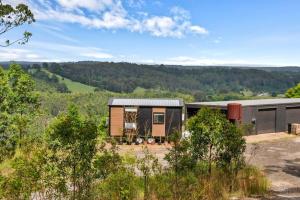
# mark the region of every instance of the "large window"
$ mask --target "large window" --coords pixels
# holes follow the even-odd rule
[[[126,107],[125,110],[125,129],[136,129],[137,113],[137,108],[135,107]]]
[[[163,113],[153,113],[153,124],[164,124],[165,118],[165,114]]]

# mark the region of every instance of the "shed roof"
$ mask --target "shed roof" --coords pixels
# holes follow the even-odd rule
[[[111,98],[108,103],[109,106],[148,106],[155,107],[153,106],[164,107],[183,107],[184,105],[183,100],[181,99],[140,99],[119,98],[118,98]]]
[[[266,105],[270,105],[289,104],[294,104],[299,103],[300,105],[300,98],[279,98],[277,99],[265,99],[247,100],[243,100],[225,101],[207,102],[196,102],[187,104],[187,106],[191,105],[192,106],[215,106],[224,107],[228,105],[226,104],[233,103],[238,103],[242,105],[243,106],[253,106]]]

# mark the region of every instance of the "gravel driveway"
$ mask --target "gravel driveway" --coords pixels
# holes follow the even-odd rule
[[[295,200],[300,200],[300,137],[294,137],[283,138],[277,140],[260,142],[256,144],[247,144],[246,156],[248,162],[264,170],[264,171],[271,182],[271,189],[273,192],[273,196],[267,199],[286,200],[290,199]]]

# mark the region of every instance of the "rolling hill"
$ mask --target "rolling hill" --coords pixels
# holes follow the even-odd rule
[[[290,72],[288,68],[284,71],[260,69],[256,68],[220,67],[216,67],[186,68],[176,68],[162,65],[158,66],[145,65],[141,65],[130,63],[87,62],[77,62],[73,63],[54,63],[48,64],[46,68],[51,72],[78,82],[93,86],[98,88],[116,92],[133,92],[138,86],[147,89],[159,89],[171,91],[178,91],[190,93],[201,91],[207,93],[209,92],[216,93],[241,92],[239,91],[249,90],[255,93],[283,93],[289,88],[300,82],[300,72],[295,71],[294,67]]]
[[[131,93],[137,88],[160,90],[192,94],[195,96],[206,96],[220,94],[229,94],[230,98],[237,98],[230,94],[241,94],[250,93],[254,96],[265,94],[282,94],[289,88],[300,82],[300,67],[265,67],[245,66],[241,67],[235,66],[196,66],[156,65],[148,65],[128,63],[92,62],[86,61],[84,62],[54,63],[41,63],[19,62],[25,69],[30,71],[35,70],[32,74],[35,79],[45,85],[53,86],[55,91],[64,92],[71,92],[88,93],[97,90],[104,90],[121,93]],[[0,63],[7,69],[9,62]]]

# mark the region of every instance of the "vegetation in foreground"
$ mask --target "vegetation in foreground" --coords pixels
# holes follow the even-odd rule
[[[203,109],[194,117],[188,121],[187,128],[192,134],[191,138],[182,139],[180,133],[174,132],[172,138],[172,147],[166,155],[167,167],[163,167],[158,159],[145,148],[141,157],[121,156],[113,141],[109,146],[104,140],[106,132],[105,127],[92,113],[82,114],[74,104],[70,104],[66,112],[59,112],[55,118],[45,120],[45,115],[41,110],[41,99],[34,89],[34,81],[17,65],[12,65],[6,74],[0,69],[1,99],[1,133],[0,151],[1,155],[0,178],[0,197],[4,199],[158,199],[227,199],[232,196],[240,196],[262,195],[267,192],[268,183],[262,172],[246,164],[243,155],[245,148],[245,142],[239,129],[225,119],[220,112],[207,109]]]

